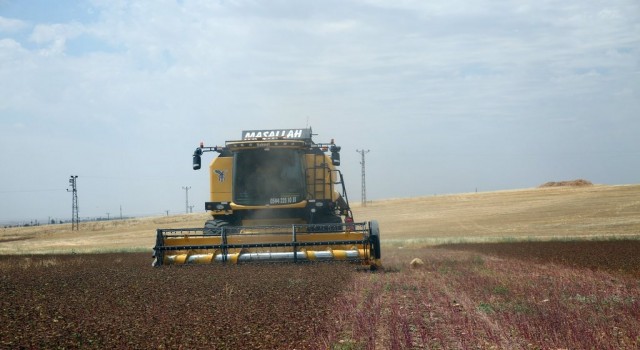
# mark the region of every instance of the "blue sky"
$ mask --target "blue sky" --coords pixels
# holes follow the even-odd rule
[[[184,212],[184,186],[192,186],[189,195],[195,211],[202,211],[207,197],[207,173],[190,169],[191,154],[200,140],[213,145],[238,137],[246,129],[313,127],[319,142],[334,138],[342,147],[343,170],[352,202],[360,199],[360,163],[356,149],[371,149],[367,157],[368,199],[375,199],[534,187],[548,181],[584,178],[598,184],[637,184],[640,171],[640,4],[636,0],[600,1],[392,1],[370,0],[326,1],[14,1],[0,0],[0,220],[70,217],[71,196],[66,191],[69,175],[78,175],[80,217],[117,215],[121,205],[126,216]]]

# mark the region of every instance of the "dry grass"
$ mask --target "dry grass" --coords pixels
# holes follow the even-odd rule
[[[450,195],[377,201],[364,208],[354,203],[354,215],[358,221],[376,220],[380,221],[384,246],[419,246],[443,243],[530,240],[576,239],[640,238],[640,185],[606,186],[597,185],[582,187],[552,187],[518,190]],[[71,231],[70,225],[49,225],[34,227],[0,229],[0,254],[67,253],[77,253],[103,251],[150,251],[155,243],[155,228],[202,227],[209,216],[205,213],[187,215],[82,223],[79,231]]]
[[[358,220],[379,219],[384,242],[395,245],[418,245],[442,243],[522,240],[583,239],[622,237],[627,238],[640,237],[640,185],[624,185],[619,186],[555,187],[426,197],[377,201],[364,208],[355,207],[354,211]]]
[[[0,254],[32,254],[55,253],[77,253],[119,251],[149,251],[155,243],[155,229],[161,228],[202,227],[209,216],[204,213],[163,217],[155,217],[80,223],[80,231],[71,231],[71,224],[53,225],[0,229]]]

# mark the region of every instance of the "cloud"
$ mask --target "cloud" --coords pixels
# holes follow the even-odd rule
[[[39,24],[35,26],[31,34],[30,39],[33,42],[43,47],[39,52],[44,55],[52,55],[65,53],[66,45],[68,40],[76,38],[85,32],[84,25],[77,23],[70,23],[68,24]]]
[[[20,43],[12,39],[8,38],[3,38],[5,39],[0,39],[0,58],[1,62],[7,63],[13,61],[18,58],[24,55],[28,54],[28,51],[24,49]]]
[[[7,18],[0,15],[0,32],[9,33],[14,33],[23,30],[29,26],[27,22],[17,19]]]
[[[130,173],[130,179],[165,173],[178,179],[152,185],[136,182],[136,196],[157,198],[158,187],[176,189],[176,202],[183,204],[181,186],[194,186],[194,201],[203,202],[208,191],[201,174],[188,173],[190,152],[202,138],[209,145],[238,136],[242,129],[301,127],[310,124],[324,142],[333,137],[344,147],[343,168],[354,195],[360,169],[355,149],[370,148],[370,199],[469,189],[465,181],[483,188],[510,188],[542,183],[562,174],[554,173],[566,149],[573,155],[581,149],[590,151],[579,160],[585,167],[609,162],[593,150],[617,151],[637,147],[639,97],[638,82],[640,43],[640,5],[633,0],[604,3],[577,1],[476,2],[355,0],[351,1],[182,1],[159,2],[91,1],[90,17],[71,18],[61,9],[56,17],[27,21],[29,12],[12,14],[16,19],[0,18],[0,81],[0,102],[2,149],[20,144],[28,154],[40,154],[42,148],[24,140],[43,140],[56,159],[45,158],[47,170],[62,172],[62,182],[76,168],[83,175]],[[1,162],[19,170],[23,158],[5,153]],[[14,184],[30,177],[18,172],[0,180]],[[398,169],[401,183],[388,178],[388,168]],[[611,169],[632,179],[633,171]],[[86,14],[86,5],[79,5],[76,13]],[[501,172],[501,181],[492,173]]]

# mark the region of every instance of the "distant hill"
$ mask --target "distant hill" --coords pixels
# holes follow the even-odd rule
[[[587,180],[582,179],[579,179],[575,180],[564,181],[554,182],[547,182],[539,187],[542,187],[540,188],[551,187],[559,187],[568,186],[573,187],[594,186],[592,185],[594,184]]]

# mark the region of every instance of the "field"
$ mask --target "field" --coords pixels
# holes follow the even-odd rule
[[[1,307],[0,348],[147,348],[420,349],[637,349],[640,345],[640,185],[573,188],[551,188],[441,196],[375,202],[365,208],[355,208],[356,219],[378,218],[382,227],[384,271],[372,273],[350,264],[207,266],[155,268],[150,267],[155,227],[201,226],[205,217],[201,214],[82,224],[79,234],[62,225],[0,230],[0,283]],[[412,268],[409,264],[416,257],[425,263]]]

